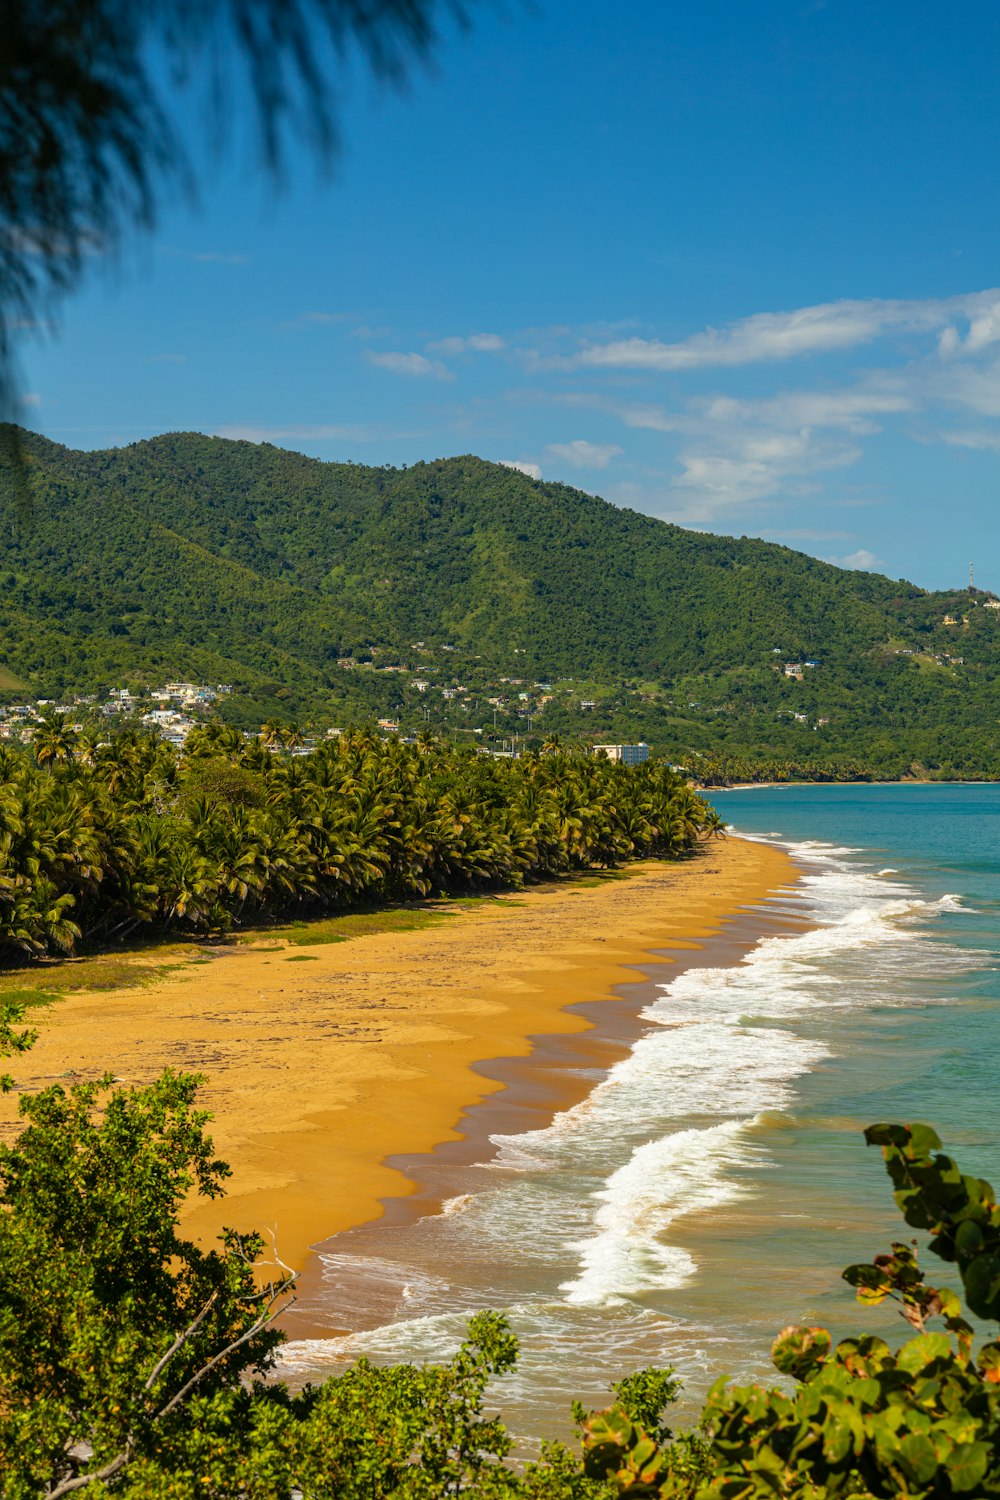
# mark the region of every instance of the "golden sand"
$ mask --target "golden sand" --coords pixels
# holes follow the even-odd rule
[[[728,918],[794,882],[797,869],[784,853],[761,844],[729,839],[713,842],[682,864],[643,863],[621,880],[556,884],[448,911],[447,920],[416,930],[371,933],[334,944],[258,946],[228,951],[207,963],[187,964],[149,986],[73,995],[39,1016],[39,1042],[15,1066],[19,1087],[41,1088],[73,1071],[85,1079],[109,1071],[128,1083],[146,1083],[166,1067],[205,1073],[204,1105],[213,1112],[215,1149],[234,1167],[225,1201],[197,1204],[185,1219],[188,1232],[213,1236],[222,1224],[273,1231],[283,1260],[300,1267],[311,1244],[380,1214],[379,1198],[409,1192],[408,1179],[382,1163],[390,1155],[423,1151],[454,1137],[461,1111],[502,1086],[471,1071],[477,1061],[530,1054],[532,1035],[579,1031],[590,1024],[563,1007],[606,997],[655,951],[697,947]]]

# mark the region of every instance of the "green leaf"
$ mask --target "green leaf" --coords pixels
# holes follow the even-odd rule
[[[897,1451],[900,1463],[907,1475],[919,1484],[926,1484],[936,1475],[939,1465],[938,1456],[933,1443],[930,1438],[921,1433],[910,1433],[900,1440]]]
[[[916,1122],[908,1125],[909,1139],[906,1153],[912,1157],[929,1157],[932,1152],[941,1150],[942,1143],[939,1137],[932,1127],[922,1123]]]
[[[992,1449],[987,1443],[980,1441],[959,1445],[952,1451],[947,1464],[947,1472],[953,1490],[959,1493],[966,1493],[978,1486],[985,1474],[992,1455]]]
[[[897,1367],[905,1373],[915,1374],[936,1359],[952,1359],[952,1350],[950,1340],[946,1334],[936,1332],[922,1334],[903,1345],[897,1356]]]
[[[832,1411],[823,1426],[823,1456],[826,1462],[836,1465],[842,1461],[853,1446],[853,1432],[851,1424],[844,1415]]]
[[[832,1343],[830,1333],[822,1327],[792,1326],[783,1329],[773,1344],[771,1354],[773,1363],[781,1373],[790,1375],[799,1380],[804,1380],[828,1358]]]
[[[984,1238],[982,1230],[978,1224],[972,1220],[967,1220],[958,1226],[955,1235],[955,1243],[956,1249],[961,1257],[971,1257],[980,1253],[984,1245]]]
[[[974,1257],[961,1271],[969,1308],[978,1316],[984,1318],[994,1318],[1000,1315],[1000,1254],[985,1254]]]

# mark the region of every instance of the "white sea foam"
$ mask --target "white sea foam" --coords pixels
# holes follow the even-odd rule
[[[604,1307],[620,1304],[626,1297],[655,1288],[666,1289],[684,1284],[697,1268],[689,1252],[665,1242],[663,1236],[679,1215],[715,1208],[743,1196],[746,1190],[729,1175],[737,1159],[746,1165],[756,1153],[742,1137],[744,1122],[732,1121],[706,1129],[681,1131],[635,1148],[630,1158],[593,1197],[602,1204],[593,1217],[598,1234],[574,1247],[580,1251],[580,1275],[560,1285],[569,1303]]]
[[[646,1031],[587,1098],[540,1130],[494,1137],[496,1160],[482,1165],[477,1189],[444,1201],[440,1214],[389,1239],[368,1239],[386,1259],[331,1258],[326,1268],[340,1326],[364,1328],[345,1339],[292,1345],[282,1357],[289,1368],[339,1367],[363,1352],[377,1359],[440,1358],[455,1349],[470,1311],[483,1306],[505,1307],[532,1363],[522,1389],[527,1412],[540,1391],[580,1394],[580,1370],[612,1371],[644,1359],[697,1366],[700,1351],[728,1341],[732,1332],[684,1325],[664,1315],[681,1301],[675,1294],[698,1273],[692,1218],[752,1199],[772,1158],[767,1143],[776,1118],[795,1119],[800,1080],[839,1049],[851,1012],[942,1002],[942,978],[982,965],[985,956],[929,937],[938,918],[962,908],[958,896],[924,899],[892,869],[867,869],[850,847],[807,841],[790,849],[802,859],[803,877],[771,910],[790,911],[812,923],[807,929],[761,939],[742,962],[732,967],[691,967],[661,986],[643,1013]],[[446,1265],[451,1282],[434,1274]]]
[[[465,1193],[450,1198],[443,1202],[440,1212],[443,1217],[452,1217],[465,1211],[473,1201],[473,1194]]]
[[[495,1138],[497,1169],[518,1174],[567,1173],[597,1181],[588,1194],[588,1232],[580,1237],[560,1215],[561,1253],[575,1256],[577,1270],[559,1284],[569,1304],[600,1306],[683,1284],[698,1270],[691,1252],[670,1241],[676,1219],[733,1201],[754,1191],[749,1168],[763,1164],[749,1133],[760,1113],[790,1108],[797,1079],[830,1053],[826,1042],[801,1032],[812,1016],[834,1010],[894,1003],[887,983],[906,948],[908,971],[930,972],[969,966],[973,955],[925,942],[917,957],[911,950],[937,915],[961,906],[955,895],[925,900],[909,887],[844,861],[855,849],[808,841],[792,851],[807,855],[811,866],[799,888],[817,925],[802,933],[762,938],[741,964],[722,968],[691,967],[666,984],[642,1014],[650,1029],[584,1101],[558,1115],[546,1129]],[[912,994],[896,991],[897,1003],[912,1003]]]

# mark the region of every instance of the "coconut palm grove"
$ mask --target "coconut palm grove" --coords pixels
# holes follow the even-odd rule
[[[358,730],[297,755],[295,730],[272,723],[249,744],[238,731],[214,723],[197,728],[179,753],[151,733],[129,730],[97,743],[56,718],[38,729],[30,752],[0,748],[0,804],[3,820],[0,878],[0,950],[8,960],[76,951],[77,946],[174,933],[219,934],[246,923],[445,895],[495,890],[643,857],[679,857],[722,826],[719,816],[662,761],[632,768],[560,749],[556,740],[519,760],[487,757],[425,737],[416,745]]]

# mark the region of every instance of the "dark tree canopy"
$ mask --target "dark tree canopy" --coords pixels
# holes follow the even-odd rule
[[[9,411],[17,403],[11,360],[20,335],[45,327],[63,296],[77,285],[90,259],[118,250],[134,230],[152,227],[162,191],[169,179],[193,189],[196,176],[182,148],[159,77],[171,74],[178,85],[204,80],[217,143],[225,146],[232,109],[250,101],[263,165],[273,175],[279,174],[290,139],[306,141],[323,163],[330,163],[338,146],[339,83],[353,56],[378,79],[399,85],[413,63],[427,59],[447,19],[464,21],[472,0],[0,0],[0,401]]]

